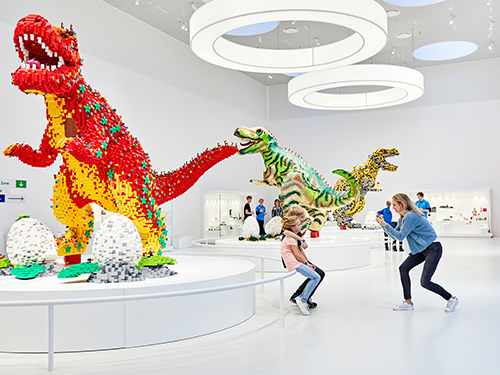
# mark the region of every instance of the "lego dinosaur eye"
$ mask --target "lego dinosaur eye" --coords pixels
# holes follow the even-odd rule
[[[260,135],[261,133],[262,135],[263,131],[262,129],[258,129],[256,132],[256,134]]]

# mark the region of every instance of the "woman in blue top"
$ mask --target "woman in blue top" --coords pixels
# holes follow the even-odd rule
[[[431,282],[431,278],[435,272],[442,254],[442,247],[432,226],[406,194],[401,193],[393,196],[392,200],[393,208],[400,216],[397,227],[393,228],[385,222],[381,216],[377,216],[377,221],[387,233],[397,240],[401,241],[406,237],[412,254],[401,264],[399,268],[404,295],[404,300],[402,304],[393,307],[394,311],[410,310],[414,309],[411,294],[411,283],[409,275],[409,271],[421,263],[425,262],[421,278],[421,285],[425,288],[433,292],[438,294],[448,301],[444,312],[454,312],[459,302],[457,297],[453,296],[438,284]]]

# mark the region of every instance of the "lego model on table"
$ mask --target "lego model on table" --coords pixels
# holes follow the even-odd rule
[[[166,245],[167,233],[159,205],[164,203],[184,193],[209,169],[220,161],[237,152],[237,147],[226,143],[205,151],[175,171],[164,173],[158,173],[152,169],[150,159],[138,140],[132,136],[115,109],[110,106],[105,98],[85,81],[80,70],[83,61],[79,54],[76,33],[70,28],[52,26],[46,19],[39,15],[30,15],[19,20],[14,32],[14,42],[22,65],[12,74],[12,83],[27,94],[42,95],[46,106],[47,125],[40,144],[37,150],[26,144],[19,143],[8,146],[4,151],[5,156],[16,157],[24,163],[36,167],[47,167],[55,162],[58,155],[62,155],[62,163],[53,188],[53,211],[57,220],[68,228],[58,244],[58,255],[65,256],[68,263],[78,263],[87,246],[93,230],[93,213],[90,203],[95,203],[108,211],[122,214],[132,220],[140,233],[143,254],[161,254]]]

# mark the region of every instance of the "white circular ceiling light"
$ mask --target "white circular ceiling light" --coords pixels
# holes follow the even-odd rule
[[[298,106],[311,109],[334,110],[352,110],[371,109],[398,105],[412,101],[420,97],[424,93],[423,83],[424,79],[421,73],[413,69],[401,66],[387,65],[360,64],[322,71],[307,73],[294,78],[288,83],[288,96],[291,103]],[[321,91],[337,88],[354,86],[367,87],[365,86],[377,87],[382,86],[387,88],[379,91],[348,94],[325,93]]]
[[[190,19],[190,43],[192,51],[201,58],[216,65],[235,70],[262,73],[284,73],[303,72],[327,69],[356,63],[369,58],[377,53],[385,46],[387,39],[387,17],[384,8],[374,0],[347,1],[343,0],[275,0],[271,1],[267,0],[213,0],[196,11]],[[250,25],[268,22],[293,21],[320,22],[342,26],[353,31],[352,35],[335,43],[298,49],[274,50],[245,46],[222,37],[230,31]]]
[[[475,43],[464,41],[449,41],[447,42],[441,42],[427,45],[419,48],[413,52],[414,57],[420,60],[431,61],[441,61],[455,59],[469,55],[475,52],[479,48]]]

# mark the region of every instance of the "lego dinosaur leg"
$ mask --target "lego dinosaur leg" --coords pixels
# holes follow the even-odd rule
[[[141,237],[143,248],[143,255],[161,255],[164,247],[165,247],[167,238],[166,236],[167,232],[164,225],[164,220],[162,216],[152,215],[150,220],[149,218],[138,215],[131,218],[136,226]]]
[[[58,221],[67,227],[65,236],[58,240],[58,256],[65,256],[65,261],[70,264],[79,263],[82,254],[85,252],[93,230],[93,212],[91,206],[88,204],[80,208],[75,204],[70,195],[65,174],[61,171],[56,177],[54,188],[53,201],[53,211],[54,215]]]
[[[249,181],[255,184],[255,185],[272,186],[277,186],[276,175],[276,168],[274,165],[270,165],[263,174],[263,180],[261,180],[253,179]]]
[[[320,231],[324,224],[327,218],[327,213],[315,207],[301,204],[302,207],[307,210],[309,216],[312,218],[312,222],[305,229],[303,226],[303,230],[308,229],[312,232],[316,232]]]
[[[161,255],[162,249],[166,246],[167,236],[167,232],[165,228],[164,219],[159,208],[150,195],[137,195],[132,188],[132,185],[127,181],[119,181],[115,181],[117,187],[113,192],[115,201],[118,202],[117,208],[119,213],[127,217],[134,223],[141,237],[143,247],[142,249],[143,255],[156,254]]]

